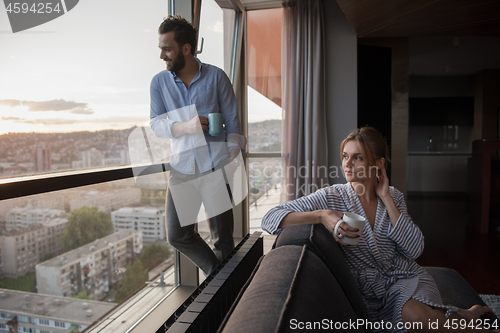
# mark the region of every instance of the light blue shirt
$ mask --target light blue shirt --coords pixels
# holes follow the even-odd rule
[[[226,74],[220,68],[201,62],[196,58],[201,67],[188,87],[172,72],[164,70],[153,77],[150,88],[151,99],[150,120],[150,126],[155,135],[159,137],[171,139],[171,155],[170,164],[172,168],[184,174],[194,174],[197,166],[201,173],[212,169],[229,156],[229,150],[236,148],[243,150],[246,144],[246,139],[242,134],[238,117],[235,95],[231,84]],[[188,121],[198,115],[208,117],[208,113],[222,113],[224,126],[223,133],[218,136],[210,136],[207,132],[181,135],[177,138],[173,137],[171,130],[174,123]]]

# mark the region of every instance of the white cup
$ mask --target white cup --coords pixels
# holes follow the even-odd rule
[[[365,223],[365,218],[355,213],[348,212],[344,213],[343,217],[336,225],[333,233],[345,243],[351,245],[356,245],[360,242],[360,237],[350,238],[352,237],[346,237],[340,234],[340,238],[339,236],[338,229],[343,221],[344,222],[351,227],[359,229],[359,232],[355,232],[345,231],[351,234],[361,236],[364,229]]]

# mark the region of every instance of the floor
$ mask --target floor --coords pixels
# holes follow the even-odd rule
[[[421,266],[438,266],[452,268],[459,272],[479,294],[491,294],[500,295],[500,233],[498,229],[500,224],[497,219],[490,221],[490,234],[481,236],[468,229],[469,214],[467,201],[466,197],[410,196],[407,201],[408,211],[414,221],[421,229],[425,237],[425,248],[423,253],[417,261]]]

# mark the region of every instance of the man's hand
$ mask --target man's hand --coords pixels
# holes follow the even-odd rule
[[[197,116],[188,121],[186,126],[187,128],[186,133],[191,134],[200,132],[200,127],[203,132],[208,131],[208,127],[209,121],[208,123],[208,118],[204,116]]]
[[[186,122],[177,122],[173,124],[172,129],[172,133],[174,137],[178,137],[185,134],[192,134],[201,132],[208,131],[208,118],[204,116],[197,116]]]

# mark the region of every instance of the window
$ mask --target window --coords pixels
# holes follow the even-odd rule
[[[164,69],[164,64],[158,58],[156,29],[162,18],[166,16],[164,8],[168,2],[153,0],[154,4],[149,4],[144,12],[138,13],[134,4],[115,7],[106,4],[99,8],[99,15],[92,15],[92,25],[84,34],[80,34],[82,22],[89,22],[88,16],[82,12],[71,20],[53,20],[45,26],[57,37],[44,35],[34,44],[29,42],[30,48],[36,47],[39,58],[36,73],[23,70],[27,65],[34,65],[19,55],[26,54],[24,47],[31,38],[19,34],[8,37],[24,39],[14,42],[5,39],[7,34],[0,35],[0,56],[10,59],[18,59],[21,64],[14,64],[12,69],[5,70],[10,64],[0,62],[0,90],[4,99],[0,100],[0,163],[11,165],[11,168],[0,168],[0,178],[39,173],[56,172],[48,176],[49,184],[47,188],[36,185],[31,187],[45,192],[36,195],[24,194],[24,197],[0,200],[0,208],[34,205],[45,207],[53,205],[70,212],[85,206],[99,206],[99,210],[107,213],[136,200],[136,195],[149,191],[136,186],[131,179],[125,179],[122,173],[112,172],[112,176],[121,181],[91,180],[96,186],[66,185],[71,189],[58,191],[50,188],[64,170],[118,164],[128,157],[121,154],[126,148],[127,130],[148,120],[150,114],[137,115],[137,109],[149,110],[149,83],[154,74]],[[81,267],[81,283],[88,281],[89,289],[87,295],[97,300],[118,303],[117,293],[103,295],[104,290],[108,291],[119,284],[111,279],[123,278],[131,258],[138,258],[142,249],[142,236],[134,236],[130,240],[119,242],[119,254],[110,257],[104,265],[109,265],[111,276],[96,287],[88,276],[91,272],[88,265]],[[200,28],[214,32],[220,42],[216,48],[223,48],[224,32],[227,10],[223,11],[216,7],[220,14],[210,16],[210,6],[216,3],[212,0],[205,0],[203,4],[204,17],[214,17],[214,22],[203,22]],[[208,34],[203,33],[206,39],[205,50],[202,60],[226,69],[227,58],[207,58],[216,43]],[[49,248],[52,253],[63,253],[51,260],[65,261],[68,257],[57,248],[60,226],[43,232],[51,237]],[[34,108],[55,107],[50,101],[57,101],[63,104],[63,109],[34,112],[29,111],[25,101],[34,101]],[[123,21],[132,22],[118,36],[109,17],[119,17],[119,26]],[[167,277],[169,285],[176,285],[177,274],[171,272]],[[90,139],[81,133],[74,133],[86,129],[93,132]],[[102,176],[97,171],[76,174],[88,178],[88,174]],[[70,325],[63,322],[54,322],[55,326],[66,329]],[[91,70],[82,70],[77,62],[86,63]],[[115,51],[124,47],[124,53],[117,59]],[[67,26],[68,22],[79,26],[76,32]],[[49,319],[38,319],[42,325],[49,326]],[[24,182],[21,178],[7,181],[15,184]],[[50,78],[49,82],[38,79],[38,75]],[[160,191],[161,201],[163,206],[165,191]],[[40,166],[36,166],[36,156],[41,159]],[[70,293],[67,280],[64,293]],[[149,287],[139,293],[151,293]],[[59,273],[62,265],[58,264],[55,273]],[[154,290],[154,298],[158,298],[158,290]],[[2,187],[3,198],[8,197]],[[141,307],[145,314],[150,309]],[[153,65],[146,69],[144,63]],[[129,66],[140,62],[141,66]],[[65,306],[62,300],[57,306]],[[7,131],[18,132],[15,136]],[[43,257],[45,249],[38,254]],[[171,290],[161,289],[166,294]],[[109,197],[98,197],[107,193]],[[106,51],[108,44],[112,50]],[[120,152],[120,162],[116,156]],[[129,295],[121,295],[122,300]],[[93,67],[98,68],[92,73]],[[150,22],[155,22],[151,28]],[[74,274],[79,274],[79,268]]]
[[[247,12],[247,90],[248,112],[247,116],[248,136],[248,151],[249,202],[250,232],[261,230],[260,224],[264,211],[258,208],[259,205],[279,205],[279,200],[281,169],[281,132],[282,120],[281,97],[281,9],[267,9]]]
[[[201,61],[218,67],[224,69],[224,58],[223,54],[224,48],[224,26],[223,11],[214,0],[204,0],[202,3],[198,45],[201,46],[201,40],[203,37],[203,52],[197,56]]]
[[[49,325],[49,321],[50,320],[46,319],[39,318],[39,323],[40,325],[44,325],[48,326]]]
[[[127,138],[133,126],[137,126],[149,120],[149,85],[153,76],[164,69],[164,63],[159,59],[157,29],[167,11],[167,0],[154,0],[138,12],[136,2],[120,2],[120,7],[108,2],[91,5],[78,2],[76,11],[68,12],[66,17],[58,18],[22,33],[0,35],[0,58],[5,60],[0,63],[0,90],[2,94],[0,101],[0,178],[55,171],[129,164]],[[35,62],[25,55],[32,49],[38,50]],[[2,24],[2,30],[11,30],[5,20]],[[28,37],[40,31],[36,40]],[[26,71],[30,67],[37,71]],[[121,50],[119,57],[115,50]],[[120,26],[120,33],[115,29]]]
[[[18,320],[19,322],[23,322],[28,323],[29,321],[29,317],[25,316],[18,316]]]

